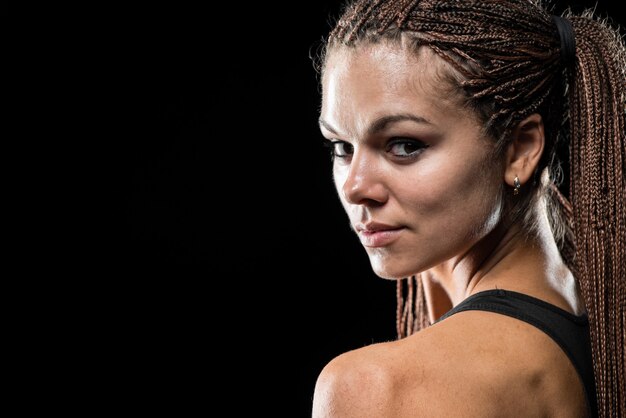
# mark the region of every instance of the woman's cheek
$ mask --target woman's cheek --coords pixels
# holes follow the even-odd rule
[[[346,166],[342,166],[335,163],[333,165],[333,179],[335,187],[342,204],[345,208],[346,203],[342,191],[343,186],[345,182],[347,174],[347,170]]]

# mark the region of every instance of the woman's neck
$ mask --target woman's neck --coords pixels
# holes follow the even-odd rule
[[[495,289],[507,289],[535,296],[576,314],[583,312],[574,278],[561,257],[549,226],[547,216],[541,214],[538,218],[537,228],[530,238],[522,231],[518,225],[506,226],[502,223],[489,234],[466,252],[422,273],[427,304],[432,322],[453,306],[458,304],[470,295],[486,290]]]

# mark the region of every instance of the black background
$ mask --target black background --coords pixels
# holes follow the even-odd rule
[[[123,230],[110,252],[111,264],[122,279],[114,290],[119,316],[115,331],[126,377],[119,384],[137,389],[135,398],[158,410],[211,412],[219,404],[229,408],[228,417],[252,409],[262,414],[296,417],[309,416],[315,379],[326,362],[344,351],[395,338],[395,284],[376,277],[338,202],[330,174],[330,160],[317,127],[319,96],[317,76],[309,58],[328,29],[331,16],[338,16],[338,1],[300,1],[287,7],[264,3],[199,8],[178,6],[127,11],[117,29],[123,35],[113,54],[117,60],[109,65],[124,81],[115,115],[124,125],[120,154]],[[597,10],[624,24],[614,4],[599,0]],[[593,2],[571,3],[575,11]]]

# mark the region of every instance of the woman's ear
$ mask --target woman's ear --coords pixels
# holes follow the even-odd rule
[[[541,115],[535,113],[522,120],[512,132],[513,137],[507,149],[506,158],[505,183],[515,188],[514,179],[517,177],[522,186],[530,180],[541,158],[543,151],[545,142],[544,125]]]

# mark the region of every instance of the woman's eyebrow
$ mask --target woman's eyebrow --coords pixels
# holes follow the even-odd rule
[[[377,119],[371,123],[367,131],[369,135],[372,135],[380,132],[387,128],[387,125],[403,121],[411,121],[418,124],[425,124],[432,125],[432,123],[425,118],[417,115],[409,114],[396,114],[394,115],[389,115],[383,116]]]
[[[402,114],[386,115],[378,118],[371,123],[367,130],[368,135],[372,135],[380,132],[387,128],[387,125],[403,121],[409,121],[420,124],[434,125],[425,118],[417,115],[409,114]],[[332,127],[329,123],[320,118],[319,123],[320,125],[333,134],[338,135],[337,130]]]
[[[327,122],[320,118],[318,121],[320,126],[324,127],[327,130],[335,135],[338,135],[337,131]]]

